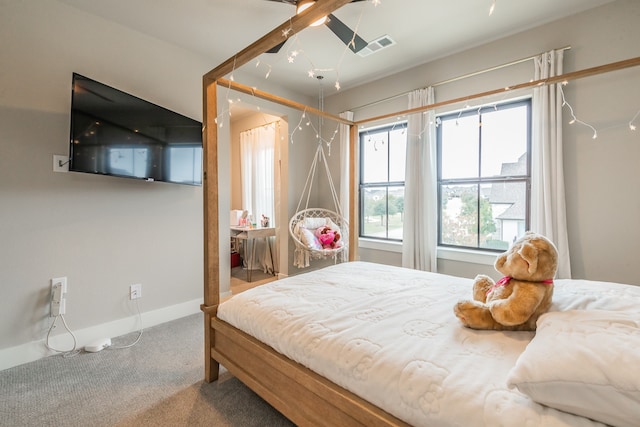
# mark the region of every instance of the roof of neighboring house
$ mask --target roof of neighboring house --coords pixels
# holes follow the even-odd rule
[[[512,183],[496,183],[492,184],[488,197],[491,204],[508,204],[512,205],[496,218],[498,219],[505,220],[524,220],[526,217],[526,192],[521,191],[520,186],[525,185],[521,182],[514,182]],[[500,176],[521,176],[526,174],[526,164],[527,156],[525,152],[516,162],[510,163],[502,163]]]

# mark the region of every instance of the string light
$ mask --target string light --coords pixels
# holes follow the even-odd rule
[[[629,124],[629,128],[631,131],[635,131],[636,130],[636,126],[633,123],[638,117],[640,114],[640,109],[633,117],[630,121]]]
[[[302,125],[302,122],[306,116],[306,107],[302,114],[298,123],[293,129],[290,136],[290,140],[293,145],[294,141],[294,136],[297,131],[298,130],[302,130],[301,123]]]
[[[573,108],[566,100],[564,92],[563,87],[569,83],[565,81],[560,85],[558,85],[562,100],[562,107],[566,106],[569,110],[571,116],[571,120],[569,122],[570,125],[577,123],[585,126],[589,128],[593,131],[592,139],[597,139],[598,136],[597,131],[593,126],[583,121],[578,119],[575,114]]]
[[[492,1],[489,11],[489,15],[490,17],[493,13],[495,9],[496,5],[496,0],[492,0]]]
[[[286,58],[289,63],[295,63],[295,57],[299,54],[303,54],[304,58],[311,64],[311,69],[307,71],[308,77],[312,78],[316,77],[318,72],[322,72],[325,76],[328,72],[335,72],[336,76],[336,81],[334,85],[336,90],[340,90],[341,87],[338,75],[338,71],[343,60],[347,52],[351,52],[351,48],[355,46],[355,40],[356,36],[364,11],[361,11],[357,24],[354,29],[352,38],[346,43],[339,60],[336,66],[332,68],[325,68],[321,69],[314,66],[312,61],[305,53],[303,48],[301,51],[296,50],[290,51],[288,49]],[[380,0],[371,0],[371,3],[375,6],[381,4]],[[294,43],[298,43],[298,34],[294,34]],[[290,31],[283,31],[283,36],[288,35]]]
[[[598,130],[590,124],[578,119],[572,107],[566,99],[562,86],[566,86],[569,82],[565,81],[560,84],[559,88],[562,100],[562,106],[569,109],[571,117],[568,124],[573,124],[577,123],[587,127],[593,131],[592,139],[598,139]],[[472,108],[477,109],[477,113],[480,114],[483,108],[486,107],[493,108],[494,112],[498,110],[498,101],[493,101],[485,103],[480,102],[480,105],[472,106],[467,102],[463,108],[458,114],[458,118],[461,118],[463,111]],[[420,141],[422,139],[422,135],[428,131],[428,127],[434,125],[437,129],[442,123],[441,118],[436,116],[434,120],[426,120],[427,115],[427,111],[423,111],[422,114],[425,117],[423,129],[417,137]],[[631,131],[635,131],[637,127],[634,123],[640,116],[640,110],[638,110],[629,122],[627,126]],[[325,141],[329,147],[339,129],[339,125],[338,125],[330,141]],[[397,121],[394,125],[398,122],[405,119],[405,117],[397,117]],[[313,130],[316,130],[312,123],[310,122],[307,124],[312,126]],[[361,130],[365,128],[364,126],[360,126]],[[456,125],[458,125],[458,121],[456,118]],[[369,142],[371,142],[371,138],[369,135]],[[620,125],[611,127],[620,127]],[[318,132],[315,137],[318,138]],[[292,143],[293,141],[293,133],[292,135]],[[504,101],[504,96],[502,98]]]

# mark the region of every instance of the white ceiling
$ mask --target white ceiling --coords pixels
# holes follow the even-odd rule
[[[345,6],[333,13],[368,42],[388,34],[397,44],[364,58],[354,54],[325,26],[308,28],[289,40],[278,54],[263,54],[254,62],[243,66],[239,72],[255,75],[264,78],[270,68],[269,78],[271,82],[284,84],[293,90],[311,96],[317,93],[317,80],[309,77],[309,71],[325,76],[325,85],[333,86],[337,81],[343,89],[402,70],[570,15],[613,1],[608,0],[380,0],[379,2],[361,1]],[[296,12],[292,5],[264,0],[59,0],[66,4],[192,51],[209,59],[212,69],[284,22]],[[495,1],[495,10],[490,16],[489,9]]]

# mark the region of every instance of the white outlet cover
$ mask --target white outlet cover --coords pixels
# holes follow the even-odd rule
[[[142,297],[142,284],[132,284],[134,285],[130,285],[130,299],[137,299]]]
[[[56,172],[68,172],[69,170],[69,157],[64,155],[53,155],[53,171]]]
[[[53,278],[51,279],[51,283],[52,287],[59,283],[62,285],[62,293],[65,294],[67,293],[67,277],[65,276],[66,277]]]

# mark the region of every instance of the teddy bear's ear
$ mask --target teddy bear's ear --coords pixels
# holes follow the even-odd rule
[[[517,253],[529,264],[528,270],[529,274],[535,273],[537,269],[538,259],[538,251],[536,247],[529,242],[525,242]]]

